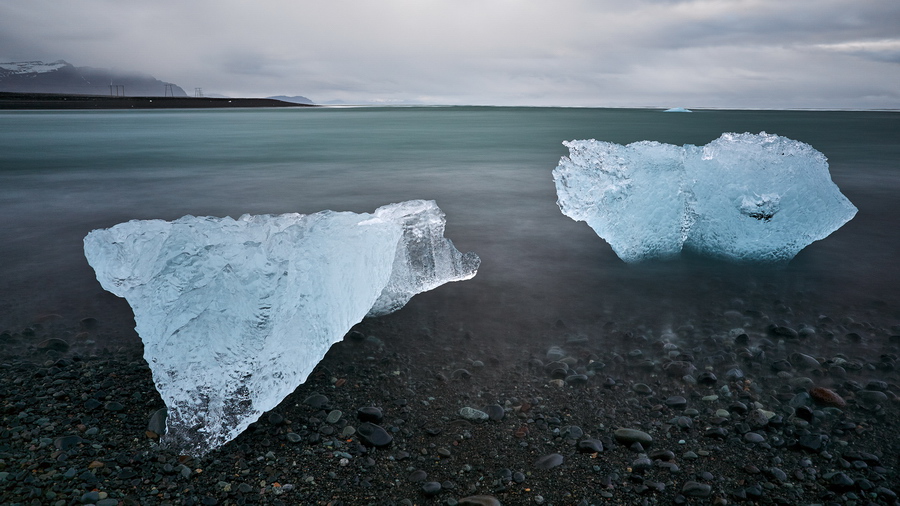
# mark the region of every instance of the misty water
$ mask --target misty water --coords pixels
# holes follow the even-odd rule
[[[721,316],[728,310],[765,312],[776,322],[813,324],[820,315],[866,323],[868,329],[889,329],[900,322],[900,237],[900,205],[900,114],[889,112],[716,111],[673,114],[654,110],[523,108],[337,108],[276,110],[0,112],[0,331],[17,334],[50,316],[66,323],[92,316],[102,323],[93,339],[104,345],[137,343],[127,303],[101,290],[83,256],[82,239],[89,231],[133,219],[175,219],[185,215],[238,216],[245,213],[311,213],[325,209],[371,212],[380,205],[414,199],[434,199],[447,216],[447,234],[461,251],[475,251],[483,261],[477,277],[469,281],[447,285],[418,297],[392,317],[402,331],[472,335],[473,341],[508,348],[537,345],[557,329],[599,336],[610,321],[656,333],[681,325],[726,325]],[[833,181],[860,211],[853,220],[826,239],[812,244],[786,266],[743,266],[686,256],[672,261],[625,265],[585,223],[576,223],[559,212],[551,171],[567,152],[561,141],[593,138],[622,144],[642,140],[702,145],[728,132],[774,133],[810,144],[828,157]],[[77,340],[74,329],[65,338]]]

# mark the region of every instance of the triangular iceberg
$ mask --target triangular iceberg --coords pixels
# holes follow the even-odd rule
[[[444,215],[433,201],[412,201],[381,207],[372,214],[326,211],[310,215],[295,214],[243,216],[238,219],[189,216],[170,222],[160,220],[132,221],[89,233],[84,240],[85,254],[103,288],[129,301],[156,385],[169,411],[164,441],[190,454],[201,455],[231,440],[300,385],[331,346],[367,315],[387,314],[400,308],[414,295],[448,282],[474,277],[481,260],[473,253],[461,254],[444,235]]]

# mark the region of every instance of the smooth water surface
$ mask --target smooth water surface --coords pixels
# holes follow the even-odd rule
[[[731,309],[760,309],[796,325],[824,313],[837,318],[848,316],[888,327],[898,323],[900,228],[900,114],[891,112],[699,111],[689,114],[667,114],[652,110],[445,107],[441,108],[394,108],[27,112],[0,112],[0,331],[17,332],[49,313],[74,321],[87,316],[114,323],[103,328],[107,339],[135,340],[127,304],[102,291],[83,257],[82,238],[91,230],[133,219],[175,219],[187,214],[215,216],[291,212],[311,213],[326,209],[370,212],[381,205],[412,199],[434,199],[447,215],[447,234],[461,251],[476,251],[483,261],[477,278],[418,296],[402,313],[427,325],[491,336],[514,345],[520,340],[538,337],[560,320],[574,331],[589,332],[609,321],[626,321],[652,329],[698,321]],[[774,133],[810,144],[828,157],[834,182],[859,209],[857,217],[829,237],[806,248],[787,267],[739,266],[686,257],[671,262],[625,265],[589,227],[563,216],[557,206],[551,171],[567,152],[561,141],[588,138],[623,143],[649,139],[672,144],[705,144],[725,131]]]

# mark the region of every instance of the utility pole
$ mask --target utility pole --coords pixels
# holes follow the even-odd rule
[[[125,97],[124,85],[115,85],[111,83],[109,86],[110,88],[110,96],[120,96],[120,92],[121,92],[121,96]]]

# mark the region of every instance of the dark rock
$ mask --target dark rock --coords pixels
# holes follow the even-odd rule
[[[65,451],[70,449],[84,442],[84,440],[78,436],[72,435],[68,436],[57,437],[54,441],[54,446],[58,449]]]
[[[557,453],[553,453],[548,455],[545,455],[537,459],[534,463],[534,467],[538,469],[545,470],[551,469],[556,467],[562,464],[564,460],[563,456]]]
[[[155,433],[159,435],[165,434],[166,430],[167,408],[164,407],[157,410],[152,414],[148,422],[147,430]]]
[[[595,453],[602,452],[604,448],[602,442],[597,439],[585,439],[577,443],[577,447],[580,452],[587,453]]]
[[[689,497],[696,497],[705,498],[710,496],[712,489],[710,485],[701,483],[694,481],[686,481],[682,488],[682,494],[683,494]]]
[[[313,394],[306,398],[303,402],[306,405],[314,409],[321,409],[328,405],[329,401],[328,397],[320,394]]]
[[[696,379],[698,384],[707,386],[711,386],[716,385],[717,379],[716,375],[709,371],[705,371],[698,374]]]
[[[492,496],[479,495],[477,496],[470,496],[462,498],[457,502],[458,506],[501,506],[500,502],[497,498]]]
[[[422,482],[426,480],[428,476],[427,472],[423,470],[419,469],[414,471],[410,474],[408,478],[410,482]]]
[[[784,338],[795,339],[799,337],[798,331],[786,326],[770,325],[768,329],[769,334],[775,337],[780,337]]]
[[[66,352],[71,348],[68,342],[62,339],[56,338],[49,338],[37,344],[37,349],[45,351],[54,351],[62,353]]]
[[[376,424],[383,422],[383,414],[380,408],[374,407],[362,407],[357,410],[357,418],[361,421],[366,422],[370,422]]]
[[[505,416],[505,411],[503,407],[497,404],[490,404],[492,405],[487,405],[482,408],[482,411],[486,413],[491,421],[501,421]]]
[[[653,438],[645,432],[639,430],[626,428],[621,428],[614,431],[614,436],[619,443],[629,446],[634,443],[639,443],[645,447],[651,445],[653,441]]]
[[[422,492],[427,496],[432,496],[436,495],[441,492],[442,487],[441,483],[433,481],[429,482],[425,482],[422,486]]]
[[[368,446],[383,447],[390,445],[393,439],[393,438],[385,429],[378,425],[368,422],[363,422],[357,428],[357,433],[359,436],[362,443]]]

